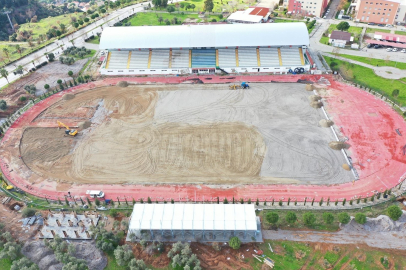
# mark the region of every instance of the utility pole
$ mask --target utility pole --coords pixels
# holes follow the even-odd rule
[[[11,12],[10,10],[6,11],[3,11],[2,14],[6,14],[8,18],[10,24],[12,28],[13,32],[15,32],[15,30],[10,18],[9,15]]]

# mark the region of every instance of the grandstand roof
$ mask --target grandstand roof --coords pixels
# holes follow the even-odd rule
[[[214,47],[230,47],[269,46],[298,46],[309,45],[309,36],[305,23],[265,23],[263,24],[232,24],[210,25],[192,25],[170,26],[117,27],[110,27],[103,30],[100,43],[100,49],[140,49],[173,48]]]

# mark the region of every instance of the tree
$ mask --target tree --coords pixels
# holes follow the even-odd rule
[[[7,109],[7,104],[5,100],[0,100],[0,110],[4,110],[3,111]]]
[[[147,270],[147,267],[143,260],[138,260],[134,258],[132,259],[131,260],[128,265],[129,270]]]
[[[79,23],[76,22],[72,25],[76,28],[80,27],[79,26]]]
[[[392,92],[392,96],[395,98],[397,98],[399,94],[400,90],[399,92],[399,89],[394,89]]]
[[[31,208],[25,208],[24,210],[23,208],[22,215],[24,217],[31,217],[35,215],[36,211],[35,209]]]
[[[73,71],[68,71],[68,74],[71,78],[73,75]]]
[[[347,31],[350,27],[349,23],[345,21],[343,21],[339,23],[336,27],[338,30],[343,31]]]
[[[96,197],[95,202],[95,204],[96,206],[100,206],[100,199],[99,201]]]
[[[20,55],[21,57],[22,50],[21,46],[17,44],[16,47],[15,45],[16,50]]]
[[[161,16],[158,17],[158,22],[161,24],[163,21],[163,17]]]
[[[316,220],[316,218],[314,214],[310,212],[306,212],[303,216],[303,220],[305,225],[308,226],[313,226]]]
[[[44,85],[45,90],[49,91],[47,90],[51,87],[47,84]]]
[[[13,261],[12,265],[10,269],[11,270],[39,270],[39,267],[28,259],[29,258],[23,257],[21,259]]]
[[[349,217],[348,213],[343,212],[338,214],[338,219],[340,223],[345,224],[349,223],[350,219],[350,215]]]
[[[239,249],[241,245],[241,240],[236,236],[231,238],[230,238],[229,242],[229,246],[234,249]]]
[[[265,220],[266,218],[267,222],[272,223],[270,224],[275,224],[277,223],[279,219],[279,215],[275,212],[268,212],[266,215]]]
[[[0,69],[0,73],[1,77],[4,77],[9,84],[8,77],[9,73],[8,72],[5,68],[1,68],[3,69]]]
[[[360,224],[362,225],[366,223],[366,215],[362,213],[357,213],[355,216],[355,221]]]
[[[322,216],[324,221],[327,224],[332,224],[334,220],[334,218],[333,214],[332,214],[328,212],[325,213],[324,212]]]
[[[193,3],[192,5],[191,3],[190,7],[194,12],[194,10],[196,7]]]
[[[171,13],[175,11],[175,7],[173,6],[168,6],[167,9],[168,12]]]
[[[204,10],[208,12],[212,12],[212,11],[214,7],[213,0],[205,0],[204,5]]]
[[[14,260],[19,256],[21,248],[21,246],[15,242],[11,242],[11,241],[4,244],[3,249],[0,253],[0,260],[6,258],[8,258],[13,261]]]
[[[9,61],[10,61],[9,52],[10,51],[6,48],[2,48],[4,49],[2,50],[6,55]]]
[[[195,270],[199,270],[201,269],[200,264],[200,262],[195,254],[193,254],[189,244],[184,244],[180,242],[179,242],[172,244],[172,249],[168,252],[167,256],[172,259],[172,267],[176,269],[183,269],[187,265]]]
[[[294,212],[290,211],[288,213],[287,211],[286,217],[286,221],[289,223],[294,224],[292,223],[296,222],[297,218],[296,214]]]
[[[124,266],[128,264],[133,257],[133,253],[130,246],[126,245],[122,245],[124,246],[118,246],[114,251],[114,255],[119,266]]]
[[[399,219],[402,215],[403,213],[401,209],[396,205],[391,205],[393,206],[388,207],[387,211],[388,215],[391,219],[395,221]]]
[[[16,68],[15,72],[18,74],[23,74],[24,69],[22,65],[20,65]]]
[[[109,214],[111,215],[109,216],[116,217],[117,217],[119,213],[118,212],[116,209],[110,209]]]

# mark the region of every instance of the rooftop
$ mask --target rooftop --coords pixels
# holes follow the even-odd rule
[[[342,31],[333,31],[330,36],[330,39],[340,40],[344,40],[349,41],[351,40],[351,33]]]

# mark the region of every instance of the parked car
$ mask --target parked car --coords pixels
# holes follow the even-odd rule
[[[100,211],[104,211],[108,210],[106,207],[102,206],[98,207],[95,208]]]
[[[384,27],[386,25],[382,24],[378,24],[377,26]]]
[[[377,49],[382,48],[382,45],[375,45],[374,48]]]
[[[403,49],[399,52],[403,53],[406,53],[406,49]]]
[[[374,44],[369,44],[368,43],[367,48],[371,48],[374,47]]]
[[[375,25],[375,23],[371,22],[369,23],[367,24],[369,25]]]
[[[386,50],[387,52],[391,52],[393,50],[391,48],[387,48]]]
[[[323,19],[326,19],[326,16],[324,16]]]
[[[386,27],[392,28],[393,26],[394,25],[388,24],[387,23]]]
[[[393,52],[397,52],[399,50],[397,48],[393,48],[392,50]]]

